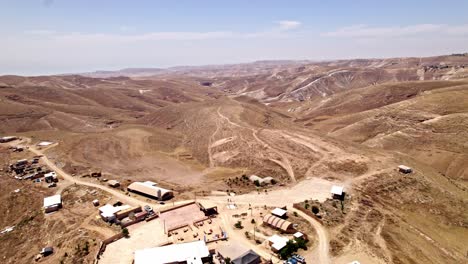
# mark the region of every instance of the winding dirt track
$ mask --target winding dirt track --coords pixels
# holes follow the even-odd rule
[[[229,124],[237,127],[247,129],[251,131],[255,140],[266,148],[267,148],[274,152],[281,157],[281,160],[271,159],[270,160],[275,163],[277,164],[285,170],[290,178],[292,182],[296,182],[294,171],[287,157],[282,153],[278,151],[272,147],[267,143],[259,138],[257,134],[260,131],[253,128],[243,126],[234,122],[230,120],[230,118],[224,115],[220,112],[220,106],[217,110],[217,113],[220,118],[224,120]],[[218,129],[214,132],[216,133]]]

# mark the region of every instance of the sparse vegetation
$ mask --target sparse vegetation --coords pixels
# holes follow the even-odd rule
[[[129,232],[127,228],[123,228],[122,231],[123,236],[125,237],[129,237]]]
[[[241,221],[237,221],[234,225],[235,228],[239,229],[243,229],[244,228]]]

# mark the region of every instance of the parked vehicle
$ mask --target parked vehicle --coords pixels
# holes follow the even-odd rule
[[[292,257],[293,258],[299,262],[301,263],[305,263],[306,262],[304,257],[300,255],[296,254],[293,254]]]
[[[153,213],[153,210],[151,206],[147,205],[145,205],[144,208],[145,211],[150,214]]]

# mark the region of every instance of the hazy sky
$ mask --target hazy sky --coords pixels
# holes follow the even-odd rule
[[[364,57],[427,56],[460,52],[468,52],[468,1],[393,0],[291,1],[258,0],[206,1],[201,0],[147,1],[124,1],[50,0],[34,1],[12,0],[0,2],[0,74],[24,74],[28,75],[77,72],[132,67],[165,67],[179,65],[193,65],[235,63],[271,59],[308,59],[315,60]]]

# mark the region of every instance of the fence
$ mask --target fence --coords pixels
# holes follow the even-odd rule
[[[120,239],[124,237],[123,233],[119,233],[106,239],[100,242],[100,246],[98,251],[96,255],[94,263],[97,264],[99,261],[100,257],[105,250],[107,245]]]
[[[315,215],[311,210],[308,210],[301,206],[300,204],[296,203],[294,205],[293,203],[293,208],[294,208],[304,213],[318,221],[319,223],[323,224],[322,220]]]

